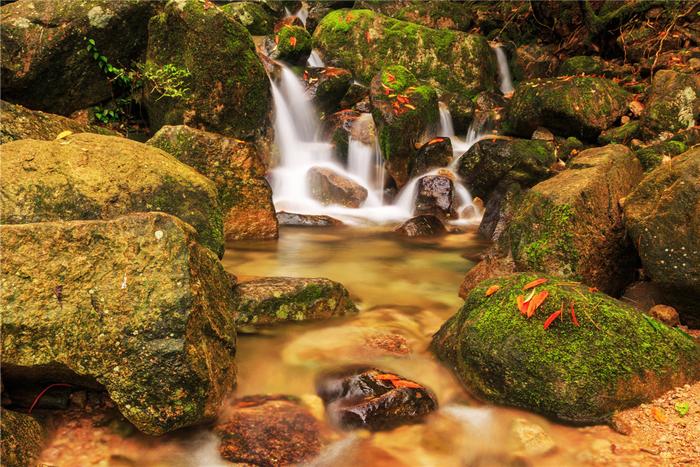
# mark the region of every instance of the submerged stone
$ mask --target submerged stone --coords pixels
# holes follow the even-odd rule
[[[674,387],[697,379],[700,375],[700,346],[693,338],[679,330],[670,328],[633,308],[602,293],[590,291],[587,286],[549,276],[530,273],[510,275],[482,282],[469,293],[461,310],[447,321],[434,337],[431,348],[440,359],[452,368],[463,383],[477,395],[491,402],[515,406],[573,423],[598,423],[606,420],[616,411],[645,402]],[[529,295],[522,287],[541,276],[549,281],[537,287],[535,293],[548,292],[546,299],[529,320],[518,311],[517,297]],[[562,314],[544,330],[544,322],[561,308]],[[501,287],[488,297],[486,290],[495,284]],[[571,310],[572,305],[579,326],[575,324]]]
[[[323,167],[313,167],[307,171],[307,180],[310,187],[311,196],[325,205],[335,204],[358,209],[367,198],[368,194],[367,189],[354,181],[339,174],[331,169]]]
[[[0,226],[4,250],[1,274],[3,311],[2,322],[2,354],[3,380],[18,382],[34,380],[104,386],[121,413],[144,433],[158,435],[214,417],[222,398],[235,384],[236,331],[232,313],[233,299],[231,281],[214,254],[197,243],[195,230],[175,217],[162,213],[138,213],[106,221],[45,222],[33,224]]]
[[[406,221],[400,226],[395,231],[408,237],[430,237],[444,235],[447,233],[447,229],[440,218],[434,215],[418,215]]]
[[[277,219],[280,225],[308,227],[323,227],[343,225],[343,222],[330,216],[322,215],[311,215],[286,212],[282,211],[277,213]]]

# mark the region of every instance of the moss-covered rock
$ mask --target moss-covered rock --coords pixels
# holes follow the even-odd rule
[[[10,467],[29,467],[36,466],[38,458],[42,450],[45,432],[39,422],[30,415],[25,414],[3,409],[0,414],[0,435],[2,450],[2,459],[3,465]]]
[[[418,24],[431,28],[440,29],[451,29],[463,31],[468,31],[473,24],[475,15],[473,10],[463,2],[458,2],[435,0],[415,0],[393,1],[389,2],[380,0],[363,0],[355,2],[354,8],[361,9],[368,9],[378,12],[396,19]]]
[[[517,81],[527,80],[552,76],[557,67],[559,62],[554,53],[557,47],[532,43],[534,44],[527,44],[517,47],[512,61],[510,65],[512,70],[513,78]]]
[[[325,319],[356,312],[357,308],[350,298],[348,292],[342,284],[326,279],[318,278],[269,277],[241,283],[236,287],[234,308],[237,326],[244,328],[269,325],[277,323]]]
[[[612,144],[617,143],[622,144],[626,144],[639,135],[640,125],[639,121],[633,120],[618,127],[611,128],[602,132],[598,137],[598,143],[603,144]]]
[[[116,136],[117,133],[95,125],[84,124],[76,120],[53,114],[36,111],[0,100],[0,144],[22,139],[54,140],[62,131],[70,131],[77,133],[88,132]]]
[[[197,229],[199,241],[219,255],[223,254],[223,225],[216,187],[213,182],[165,152],[147,145],[123,138],[84,133],[69,136],[61,140],[51,141],[23,140],[3,144],[0,159],[2,163],[0,198],[1,207],[0,224],[16,224],[62,220],[108,219],[131,212],[162,211],[177,216]]]
[[[700,294],[700,183],[700,148],[695,148],[662,164],[647,175],[642,182],[627,198],[624,205],[625,224],[635,242],[645,270],[653,281],[665,289],[671,302],[679,311],[688,313],[700,320],[700,309],[696,300]]]
[[[597,56],[575,56],[565,60],[559,67],[558,72],[559,76],[582,75],[598,75],[602,74],[604,67],[603,60]]]
[[[598,292],[592,292],[584,285],[546,276],[548,282],[536,288],[536,293],[546,291],[549,295],[531,319],[526,318],[518,310],[516,297],[529,294],[522,287],[541,275],[529,273],[512,275],[485,281],[471,291],[459,312],[446,322],[434,337],[432,348],[439,358],[451,367],[464,384],[478,395],[492,402],[520,407],[562,420],[577,423],[595,423],[606,420],[613,412],[649,400],[674,387],[696,379],[700,376],[700,347],[694,339],[681,331],[667,326],[623,303]],[[564,312],[545,330],[543,322],[562,307]],[[493,295],[487,296],[485,291],[494,284],[500,287]],[[579,326],[575,326],[570,309],[572,304]]]
[[[162,12],[150,19],[149,28],[146,68],[157,69],[170,65],[189,73],[184,85],[185,91],[182,96],[174,97],[163,95],[162,86],[145,85],[145,102],[152,131],[157,131],[161,126],[184,124],[239,138],[249,138],[266,127],[270,102],[270,92],[269,83],[262,64],[257,56],[251,36],[245,28],[226,13],[217,8],[209,8],[197,0],[169,1]]]
[[[439,113],[437,95],[434,89],[425,85],[420,85],[414,75],[405,67],[396,65],[386,67],[375,76],[371,84],[370,95],[372,106],[372,112],[377,128],[380,147],[386,163],[386,169],[400,188],[408,181],[409,169],[417,153],[416,144],[429,128],[434,128],[439,120]]]
[[[519,270],[534,270],[579,280],[609,293],[616,293],[624,286],[634,265],[634,257],[622,223],[622,210],[617,202],[632,190],[642,177],[642,167],[629,149],[619,144],[585,150],[570,161],[567,169],[557,175],[534,186],[523,197],[507,230],[500,240],[510,252]]]
[[[277,238],[278,234],[276,215],[272,199],[272,191],[265,177],[265,170],[254,145],[240,140],[183,126],[164,126],[146,143],[165,151],[209,178],[216,184],[223,216],[224,238],[228,240]]]
[[[670,70],[660,70],[654,76],[642,118],[644,128],[646,132],[652,135],[664,131],[676,131],[692,127],[700,116],[700,77],[696,74],[682,73]]]
[[[94,40],[99,51],[115,67],[129,67],[132,61],[138,59],[146,44],[148,20],[160,6],[155,2],[97,0],[64,0],[60,1],[19,1],[3,6],[0,18],[2,61],[2,82],[3,99],[21,104],[31,108],[64,115],[111,98],[114,92],[108,76],[99,67],[97,61],[87,50],[86,38]]]
[[[549,167],[556,162],[555,147],[552,142],[539,140],[507,139],[498,138],[481,140],[472,146],[460,159],[458,167],[458,172],[472,195],[486,199],[499,182],[511,183],[516,182],[523,187],[528,187],[552,175]]]
[[[345,95],[353,81],[352,74],[347,70],[331,67],[323,68],[310,68],[304,71],[303,77],[306,87],[307,95],[312,99],[315,106],[319,111],[325,114],[336,111],[341,100]]]
[[[327,15],[315,29],[313,41],[314,47],[320,49],[327,64],[351,70],[356,79],[367,83],[386,65],[403,65],[419,79],[440,90],[441,97],[449,106],[454,119],[470,119],[473,111],[472,98],[484,90],[495,90],[497,85],[495,57],[486,39],[482,36],[443,29],[439,30],[429,28],[413,23],[397,20],[369,10],[336,10]]]
[[[411,162],[410,169],[410,174],[411,178],[424,174],[435,168],[447,167],[450,163],[453,157],[453,149],[450,138],[446,137],[436,137],[426,143],[420,147],[415,157]]]
[[[282,60],[288,63],[295,64],[301,64],[305,63],[311,53],[312,45],[311,35],[304,27],[293,25],[285,25],[276,33],[274,41],[276,46],[270,55],[272,58]]]
[[[275,16],[260,2],[252,1],[242,1],[229,3],[221,6],[222,10],[230,15],[247,29],[251,35],[264,35],[271,34],[276,20]]]
[[[231,280],[213,253],[196,242],[196,232],[183,222],[165,213],[137,213],[107,221],[44,222],[33,224],[0,226],[4,250],[1,270],[3,312],[2,319],[2,355],[3,377],[15,381],[40,379],[77,384],[87,381],[97,382],[104,386],[123,415],[144,433],[159,434],[198,423],[215,415],[223,396],[235,383],[235,357],[236,331],[232,313],[233,297]]]
[[[602,131],[612,126],[626,111],[632,96],[611,81],[603,78],[584,77],[564,78],[538,79],[520,83],[516,89],[507,111],[506,127],[509,132],[518,136],[529,137],[537,127],[544,126],[558,135],[567,136],[574,136],[584,139],[594,141]]]

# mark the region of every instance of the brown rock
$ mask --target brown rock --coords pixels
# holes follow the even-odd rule
[[[680,324],[679,315],[675,308],[667,305],[663,305],[659,304],[652,307],[648,312],[648,314],[667,325],[672,327],[676,326]]]
[[[447,233],[447,230],[441,220],[436,215],[419,215],[408,220],[394,231],[409,237],[427,237],[443,235]]]
[[[368,194],[367,190],[363,187],[350,179],[344,177],[331,169],[322,167],[312,167],[307,173],[307,177],[311,190],[312,197],[317,200],[326,205],[333,204],[337,204],[353,208],[359,208],[366,199]]]
[[[455,198],[454,183],[450,178],[440,175],[429,175],[421,178],[418,182],[418,191],[416,197],[414,214],[419,215],[432,215],[444,218],[452,218],[457,217],[455,209]]]

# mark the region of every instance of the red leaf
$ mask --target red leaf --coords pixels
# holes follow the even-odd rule
[[[576,327],[580,326],[575,313],[574,305],[572,302],[570,306],[570,311],[572,319],[573,322]]]
[[[588,291],[592,293],[598,292],[599,291],[598,288],[594,287],[589,287]]]
[[[414,382],[405,380],[392,380],[392,384],[393,384],[395,388],[414,388],[418,389],[422,388],[422,386]]]
[[[296,37],[293,36],[289,38],[289,42],[292,47],[295,47],[297,42],[297,41]]]
[[[523,290],[527,290],[530,289],[547,282],[549,280],[545,278],[539,278],[527,284],[523,287]]]
[[[523,295],[519,295],[516,300],[517,300],[517,303],[518,309],[522,315],[525,315],[527,311],[528,301],[526,301]]]
[[[527,317],[529,318],[533,316],[536,310],[545,300],[548,296],[550,292],[543,291],[536,295],[535,295],[529,303],[527,309]]]
[[[387,72],[386,75],[387,81],[390,82],[395,82],[396,79],[395,78],[392,74]]]
[[[544,329],[546,330],[551,325],[554,320],[562,314],[563,308],[563,307],[553,313],[548,317],[544,323]]]
[[[277,34],[275,37],[275,44],[279,44],[279,37]]]
[[[367,43],[370,44],[371,42],[371,38],[369,30],[365,32],[365,38]]]
[[[387,380],[391,381],[398,380],[401,378],[399,376],[392,374],[380,374],[373,377],[376,380],[383,381]]]
[[[488,297],[492,295],[497,292],[500,288],[500,285],[492,285],[486,290],[485,295]]]
[[[444,138],[437,137],[429,141],[428,144],[434,144],[439,143],[444,141]]]

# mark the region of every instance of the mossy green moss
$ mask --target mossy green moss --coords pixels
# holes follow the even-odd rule
[[[528,295],[523,286],[541,275],[529,273],[512,275],[482,282],[468,295],[461,310],[444,324],[433,340],[432,348],[439,358],[452,367],[464,384],[478,395],[490,401],[520,407],[562,420],[579,423],[594,423],[606,420],[613,412],[644,402],[673,387],[700,377],[700,348],[693,338],[677,329],[673,329],[600,292],[592,292],[584,285],[547,276],[548,282],[536,288],[536,293],[546,291],[549,295],[530,320],[521,315],[516,304],[518,295]],[[545,330],[544,321],[560,308],[564,312]],[[488,298],[485,291],[495,284],[501,288]],[[573,305],[580,327],[574,324],[570,310]]]
[[[274,16],[258,2],[252,1],[245,1],[241,2],[236,2],[225,4],[220,7],[223,11],[229,14],[247,28],[251,35],[266,35],[272,33],[275,22]]]
[[[292,63],[297,62],[301,57],[305,58],[309,56],[312,47],[311,42],[311,36],[303,27],[291,25],[287,25],[282,27],[277,34],[277,51],[276,56],[281,59]]]
[[[565,76],[568,75],[579,75],[583,74],[590,75],[602,74],[604,67],[601,58],[596,56],[574,56],[564,61],[559,68],[559,75]]]

